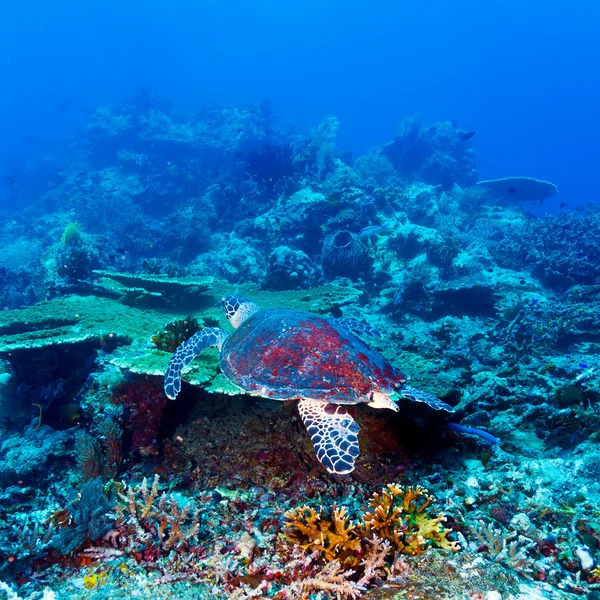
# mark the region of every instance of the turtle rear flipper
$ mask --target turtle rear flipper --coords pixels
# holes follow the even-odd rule
[[[398,391],[399,395],[413,401],[425,403],[435,410],[444,410],[450,412],[454,412],[454,408],[452,407],[435,396],[426,392],[414,388],[411,386],[405,385]]]
[[[346,474],[353,471],[355,458],[359,455],[358,432],[360,428],[342,405],[313,400],[302,399],[298,406],[301,418],[311,438],[317,458],[329,472],[337,474]]]
[[[185,342],[179,346],[170,361],[164,377],[164,389],[165,393],[169,399],[175,399],[181,389],[181,377],[182,369],[191,363],[194,358],[207,348],[215,346],[220,350],[224,342],[228,336],[226,332],[218,328],[205,328],[196,333]]]

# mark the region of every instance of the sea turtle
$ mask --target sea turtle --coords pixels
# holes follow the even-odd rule
[[[453,410],[450,406],[434,396],[406,385],[407,376],[356,335],[382,335],[366,323],[346,318],[327,318],[304,312],[280,309],[261,309],[248,299],[238,296],[227,296],[220,303],[234,331],[230,334],[219,328],[204,328],[178,347],[170,361],[164,379],[165,394],[174,400],[181,389],[181,370],[206,348],[215,346],[220,349],[220,368],[230,382],[246,393],[276,400],[299,400],[299,414],[312,440],[317,458],[330,473],[343,474],[353,472],[355,459],[359,454],[358,435],[359,427],[343,405],[366,403],[371,407],[398,410],[395,399],[401,397],[427,404],[434,409]]]

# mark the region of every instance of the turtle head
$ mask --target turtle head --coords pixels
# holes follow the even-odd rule
[[[241,296],[227,296],[221,299],[221,306],[228,320],[233,327],[236,328],[250,316],[259,310],[258,306],[249,300]]]

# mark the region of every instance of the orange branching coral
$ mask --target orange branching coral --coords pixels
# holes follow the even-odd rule
[[[435,501],[425,488],[418,486],[405,488],[396,484],[391,484],[372,496],[369,502],[370,510],[364,513],[361,524],[357,525],[350,520],[345,508],[334,508],[331,520],[324,519],[321,513],[306,505],[292,509],[285,514],[286,537],[308,551],[321,553],[328,562],[337,561],[340,565],[352,567],[355,571],[364,573],[359,584],[367,584],[371,579],[384,575],[386,571],[386,559],[394,553],[415,556],[421,554],[431,547],[443,548],[455,552],[460,549],[457,543],[448,539],[449,530],[443,527],[446,517],[441,514],[431,514],[431,507]],[[362,553],[362,563],[358,558]]]
[[[387,540],[393,543],[396,548],[400,547],[404,533],[403,509],[401,505],[396,505],[396,500],[403,492],[402,488],[394,484],[390,484],[383,489],[381,494],[375,493],[369,501],[369,505],[373,510],[373,512],[366,512],[363,517],[363,523],[360,527],[361,533],[369,537],[376,536]]]
[[[368,537],[379,537],[390,541],[398,552],[411,555],[420,555],[430,546],[438,547],[455,551],[459,550],[458,544],[447,539],[450,531],[444,528],[442,524],[447,518],[443,515],[431,516],[427,510],[435,500],[424,487],[418,486],[405,488],[396,484],[390,484],[379,494],[375,493],[368,503],[372,511],[364,513],[363,522],[359,528],[362,534]]]
[[[321,512],[317,512],[312,508],[305,505],[286,512],[284,525],[287,530],[286,537],[295,542],[302,548],[306,550],[322,552],[327,561],[339,560],[344,561],[351,557],[360,546],[360,541],[355,530],[355,524],[348,518],[346,509],[334,507],[331,521],[324,519]]]

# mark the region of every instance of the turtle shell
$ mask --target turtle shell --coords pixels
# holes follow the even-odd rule
[[[233,384],[249,393],[280,400],[299,398],[315,399],[342,404],[353,404],[370,401],[372,392],[392,393],[407,377],[381,355],[343,327],[336,326],[335,322],[309,313],[279,309],[264,309],[252,315],[238,327],[223,345],[221,356],[221,368],[224,374]]]

